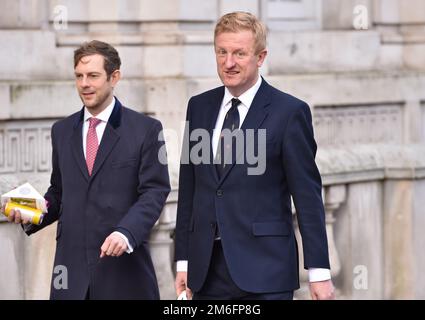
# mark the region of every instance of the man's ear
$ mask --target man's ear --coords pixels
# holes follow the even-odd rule
[[[268,52],[267,51],[265,48],[264,50],[262,50],[257,56],[258,58],[257,65],[259,67],[263,66],[261,65],[263,64]]]
[[[121,74],[120,69],[119,71],[118,69],[114,71],[110,76],[110,80],[112,84],[112,86],[115,86],[121,78]]]

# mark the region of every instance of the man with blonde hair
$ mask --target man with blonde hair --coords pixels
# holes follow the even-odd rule
[[[313,299],[331,299],[334,295],[334,289],[330,279],[329,262],[324,210],[321,194],[321,178],[315,162],[316,145],[313,133],[311,111],[306,103],[271,86],[258,74],[266,56],[266,28],[252,13],[235,12],[224,15],[218,22],[215,29],[214,42],[218,75],[224,85],[191,98],[187,108],[188,133],[201,129],[210,132],[211,162],[197,164],[190,158],[188,163],[181,161],[176,232],[175,257],[177,261],[176,292],[179,296],[185,289],[189,298],[202,299],[292,299],[294,290],[299,289],[298,262],[298,251],[292,222],[291,195],[294,201],[303,242],[304,268],[309,270],[311,295]],[[251,149],[257,152],[258,166],[264,169],[253,173],[249,155]],[[182,148],[191,154],[196,141],[191,141]],[[261,139],[261,132],[265,132],[265,139]]]

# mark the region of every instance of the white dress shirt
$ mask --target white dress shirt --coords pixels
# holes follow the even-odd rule
[[[226,86],[223,99],[217,119],[213,133],[212,142],[212,149],[214,158],[215,158],[217,150],[220,135],[224,121],[225,116],[231,107],[231,101],[233,98],[237,98],[242,102],[237,106],[240,120],[240,127],[241,127],[256,94],[261,85],[262,81],[261,76],[258,76],[256,83],[250,88],[238,97],[234,97],[230,92]],[[309,276],[309,281],[314,282],[323,281],[331,279],[330,270],[322,268],[308,268]],[[188,266],[188,261],[184,260],[177,261],[176,270],[179,272],[187,272]]]
[[[262,82],[262,78],[259,76],[256,82],[253,86],[238,97],[234,97],[230,92],[226,86],[225,88],[225,92],[216,122],[215,127],[213,132],[212,143],[212,149],[214,158],[215,158],[218,146],[219,140],[225,117],[227,113],[230,109],[232,105],[230,101],[234,98],[238,98],[241,102],[237,107],[239,114],[239,128],[241,127],[245,119],[249,109],[256,94]]]
[[[100,113],[94,117],[101,121],[96,127],[96,132],[99,145],[102,139],[108,120],[112,113],[115,103],[115,99],[113,96],[112,102]],[[83,133],[82,132],[83,140],[83,147],[84,157],[86,158],[87,135],[89,127],[89,118],[92,118],[93,116],[85,106],[84,110],[84,114]],[[123,234],[117,231],[112,233],[118,235],[126,242],[127,248],[126,253],[132,253],[133,249],[129,242],[128,238]]]

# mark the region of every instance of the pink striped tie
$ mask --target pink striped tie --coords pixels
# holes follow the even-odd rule
[[[86,146],[86,161],[89,174],[91,176],[96,156],[98,148],[98,140],[96,131],[96,127],[101,121],[100,119],[94,118],[89,118],[89,127],[87,135]]]

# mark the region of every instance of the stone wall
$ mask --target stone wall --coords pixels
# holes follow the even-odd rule
[[[267,24],[269,31],[268,45],[269,53],[261,72],[271,84],[308,102],[313,112],[316,138],[319,146],[317,161],[322,174],[333,277],[337,286],[339,299],[386,299],[425,298],[425,259],[421,253],[425,240],[422,230],[424,223],[425,165],[425,3],[421,0],[410,0],[408,5],[400,0],[151,0],[3,0],[0,5],[0,40],[2,44],[0,72],[0,193],[29,180],[39,191],[47,189],[50,172],[50,127],[53,122],[80,109],[81,105],[73,84],[72,51],[83,41],[97,39],[111,42],[121,52],[123,77],[115,93],[125,105],[159,118],[167,128],[181,133],[188,97],[221,84],[216,75],[213,47],[213,30],[216,19],[225,13],[235,10],[246,10],[258,15]],[[7,269],[17,272],[0,274],[0,299],[47,299],[49,292],[49,284],[53,261],[55,224],[30,238],[23,235],[20,227],[0,222],[0,253]],[[171,133],[167,137],[171,179],[174,190],[152,235],[151,246],[163,298],[173,298],[172,231],[175,223],[180,139]],[[306,273],[301,269],[303,285],[296,298],[306,298]]]

